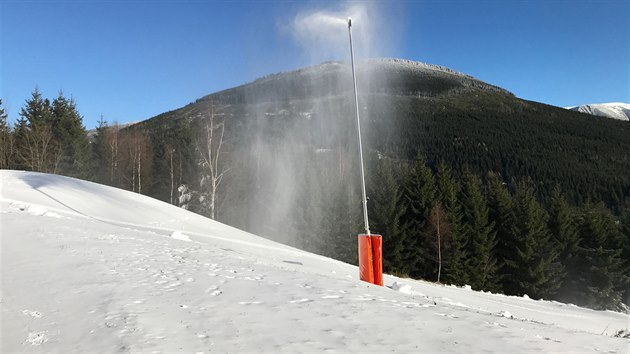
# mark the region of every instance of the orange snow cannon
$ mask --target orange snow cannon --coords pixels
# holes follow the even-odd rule
[[[358,251],[360,280],[368,282],[376,285],[383,286],[382,261],[382,236],[373,234],[370,235],[366,234],[360,234],[358,237]]]

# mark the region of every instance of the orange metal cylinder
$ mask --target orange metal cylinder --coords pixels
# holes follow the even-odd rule
[[[383,279],[382,256],[382,236],[373,234],[370,236],[373,255],[372,253],[374,285],[384,286]]]
[[[370,235],[364,234],[359,234],[358,237],[358,253],[360,280],[365,281],[370,283],[374,283],[374,273],[372,249],[372,244]]]

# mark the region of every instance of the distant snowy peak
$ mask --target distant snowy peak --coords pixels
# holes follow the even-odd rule
[[[626,121],[630,121],[630,104],[626,103],[618,102],[614,102],[610,103],[589,104],[572,107],[568,107],[567,109],[578,111],[583,113]]]

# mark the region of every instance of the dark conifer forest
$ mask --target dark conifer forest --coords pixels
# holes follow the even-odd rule
[[[384,269],[387,273],[455,285],[470,285],[473,289],[568,302],[597,309],[622,310],[630,304],[630,124],[520,99],[507,91],[443,67],[392,59],[371,61],[359,66],[361,114],[366,164],[369,215],[372,232],[383,234]],[[0,101],[0,168],[63,174],[144,194],[286,244],[356,264],[356,236],[363,228],[354,107],[347,78],[350,73],[346,63],[327,63],[288,73],[270,75],[252,83],[206,96],[184,107],[126,127],[101,119],[99,127],[88,135],[74,101],[61,93],[51,101],[36,90],[27,98],[14,125],[9,125]]]

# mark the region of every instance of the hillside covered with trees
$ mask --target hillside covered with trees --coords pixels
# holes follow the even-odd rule
[[[457,285],[469,284],[475,289],[564,301],[599,309],[620,309],[630,301],[630,124],[519,99],[505,90],[442,67],[393,59],[364,62],[358,69],[371,229],[384,235],[384,267],[386,272]],[[356,262],[356,234],[361,232],[362,221],[355,124],[348,65],[343,63],[328,63],[291,72],[271,75],[246,85],[212,94],[181,108],[125,128],[102,122],[89,141],[73,101],[61,95],[51,102],[36,90],[24,105],[16,126],[8,127],[4,113],[0,123],[2,168],[23,169],[69,175],[140,192],[274,240],[349,262]]]

